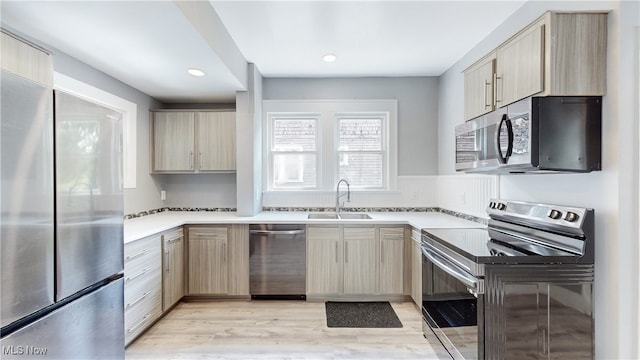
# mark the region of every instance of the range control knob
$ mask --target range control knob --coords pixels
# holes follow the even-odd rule
[[[560,211],[555,210],[551,210],[548,216],[550,218],[555,220],[561,218],[562,214]]]
[[[493,209],[494,207],[495,209],[495,202],[490,202],[489,204],[489,208]]]
[[[578,220],[579,219],[579,215],[575,213],[571,212],[567,212],[564,218],[564,220],[568,221],[569,222],[574,222]]]
[[[497,203],[496,206],[497,209],[500,210],[504,210],[506,209],[506,205],[503,203]]]

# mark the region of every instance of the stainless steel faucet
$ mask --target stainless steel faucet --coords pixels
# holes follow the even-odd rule
[[[340,210],[340,204],[339,202],[341,197],[345,195],[345,193],[340,194],[340,186],[343,181],[347,186],[347,191],[346,193],[347,197],[346,202],[350,202],[350,186],[348,182],[344,179],[342,179],[338,182],[336,190],[336,212],[337,214]],[[344,207],[344,203],[343,201],[343,205]]]

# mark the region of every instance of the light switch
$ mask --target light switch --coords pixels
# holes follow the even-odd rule
[[[166,192],[165,190],[161,190],[161,199],[162,201],[166,200]]]

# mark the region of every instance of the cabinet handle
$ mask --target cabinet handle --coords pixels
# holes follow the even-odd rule
[[[380,245],[380,262],[383,263],[384,255],[384,250],[383,243],[381,240]]]
[[[226,263],[227,261],[227,248],[226,243],[223,243],[223,262]]]
[[[147,272],[147,268],[144,268],[143,270],[136,274],[132,276],[126,278],[125,282],[128,282],[133,280],[143,275]]]
[[[126,308],[130,308],[134,306],[145,298],[149,293],[150,292],[145,292],[142,296],[132,302],[127,304],[126,307]]]
[[[546,329],[542,329],[542,336],[543,354],[546,355],[547,353],[546,335]]]
[[[344,249],[345,255],[345,263],[349,262],[348,261],[348,245],[345,241]]]
[[[486,80],[485,79],[484,97],[484,104],[485,108],[487,108],[491,107],[491,103],[488,103],[488,95],[487,88],[488,86],[490,91],[491,82]]]
[[[335,262],[338,263],[338,243],[336,240],[335,245]]]
[[[147,315],[138,323],[132,327],[127,330],[127,333],[131,333],[135,331],[135,330],[141,326],[148,320],[149,316],[150,315]]]
[[[147,251],[147,249],[145,249],[140,252],[134,255],[127,256],[126,259],[127,261],[138,257],[144,255]]]
[[[194,153],[192,152],[190,152],[189,159],[189,168],[192,169],[194,168],[193,163],[194,158],[193,160]]]
[[[170,261],[169,252],[168,250],[165,250],[165,260],[166,268],[166,272],[168,272],[170,271],[170,267],[169,262]]]
[[[493,74],[494,78],[494,99],[495,103],[499,103],[503,101],[502,100],[498,98],[498,80],[502,80],[502,77],[496,75],[498,74],[495,73]]]
[[[182,239],[182,236],[177,236],[179,237],[172,238],[167,240],[167,243],[172,243],[178,241]]]
[[[201,170],[203,165],[203,161],[202,152],[199,152],[199,169]]]

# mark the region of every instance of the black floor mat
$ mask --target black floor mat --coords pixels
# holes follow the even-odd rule
[[[325,302],[326,309],[327,325],[329,327],[371,328],[402,328],[403,326],[389,302]]]

